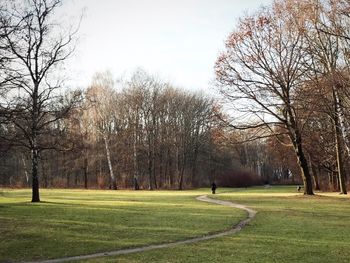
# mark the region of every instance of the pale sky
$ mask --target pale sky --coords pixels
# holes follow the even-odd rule
[[[80,38],[75,55],[65,64],[69,72],[70,85],[83,88],[89,84],[94,73],[98,71],[110,70],[116,79],[123,75],[127,76],[138,67],[145,69],[149,73],[158,75],[162,79],[170,82],[179,87],[192,90],[207,90],[210,86],[210,82],[214,77],[213,67],[219,52],[223,49],[225,39],[235,26],[237,19],[246,12],[252,12],[262,5],[270,4],[273,0],[66,0],[63,8],[67,15],[78,17],[85,8],[85,14],[79,32]]]

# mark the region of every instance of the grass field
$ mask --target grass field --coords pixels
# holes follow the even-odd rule
[[[116,257],[91,260],[89,262],[183,262],[290,262],[350,262],[350,197],[333,194],[321,194],[314,197],[306,197],[296,193],[295,187],[273,187],[269,189],[259,187],[247,189],[219,190],[215,198],[241,203],[253,208],[259,212],[249,225],[236,235],[190,245],[180,246],[172,248]]]
[[[26,190],[2,190],[0,200],[0,261],[17,261],[35,259],[43,259],[90,253],[172,241],[219,231],[227,228],[246,216],[243,211],[195,201],[195,196],[208,192],[203,190],[181,192],[177,191],[146,192],[116,191],[42,190],[42,199],[46,203],[30,204],[30,192]],[[295,187],[274,187],[267,189],[258,187],[246,189],[219,189],[215,198],[242,203],[258,211],[256,218],[238,234],[208,241],[116,257],[94,259],[88,262],[309,262],[350,262],[350,197],[334,194],[324,194],[313,197],[307,197],[296,193]]]
[[[243,211],[196,201],[195,196],[210,192],[196,191],[104,191],[82,190],[41,190],[41,203],[30,203],[31,190],[8,190],[2,189],[0,193],[0,262],[37,260],[93,253],[180,240],[220,231],[229,228],[246,215]]]

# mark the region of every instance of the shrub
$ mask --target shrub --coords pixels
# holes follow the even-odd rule
[[[257,185],[261,185],[262,183],[262,179],[256,175],[248,171],[240,170],[236,171],[228,171],[224,173],[217,177],[217,184],[222,187],[245,187]]]

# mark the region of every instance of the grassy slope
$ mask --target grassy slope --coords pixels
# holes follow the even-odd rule
[[[228,190],[216,196],[218,198],[238,202],[250,206],[258,211],[257,217],[241,232],[236,235],[191,245],[179,246],[174,248],[158,250],[112,258],[106,258],[91,260],[91,262],[194,262],[327,262],[350,262],[350,201],[349,197],[332,194],[322,194],[322,196],[308,197],[301,195],[296,195],[295,187],[272,187],[271,189],[255,188],[244,190]]]
[[[210,192],[192,191],[162,191],[158,192],[142,191],[121,191],[41,190],[41,199],[45,202],[33,204],[29,202],[31,194],[29,190],[10,190],[0,189],[0,262],[44,259],[92,253],[166,242],[180,240],[213,232],[217,232],[230,227],[246,215],[243,211],[200,202],[195,200],[195,196]]]

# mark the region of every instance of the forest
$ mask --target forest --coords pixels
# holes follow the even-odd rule
[[[195,92],[182,89],[142,69],[137,69],[129,78],[122,78],[107,71],[96,72],[89,86],[83,88],[65,87],[63,76],[59,73],[62,66],[74,53],[79,24],[63,29],[56,21],[55,13],[62,5],[61,0],[30,0],[26,1],[1,1],[0,6],[0,185],[6,187],[33,187],[32,202],[40,201],[39,188],[146,189],[185,189],[210,185],[214,180],[220,186],[246,187],[256,184],[301,184],[305,194],[312,195],[315,190],[331,190],[346,194],[350,153],[350,78],[350,2],[346,0],[275,0],[273,4],[241,17],[225,42],[225,47],[213,66],[216,74],[215,87],[221,98],[214,98],[204,92]]]

